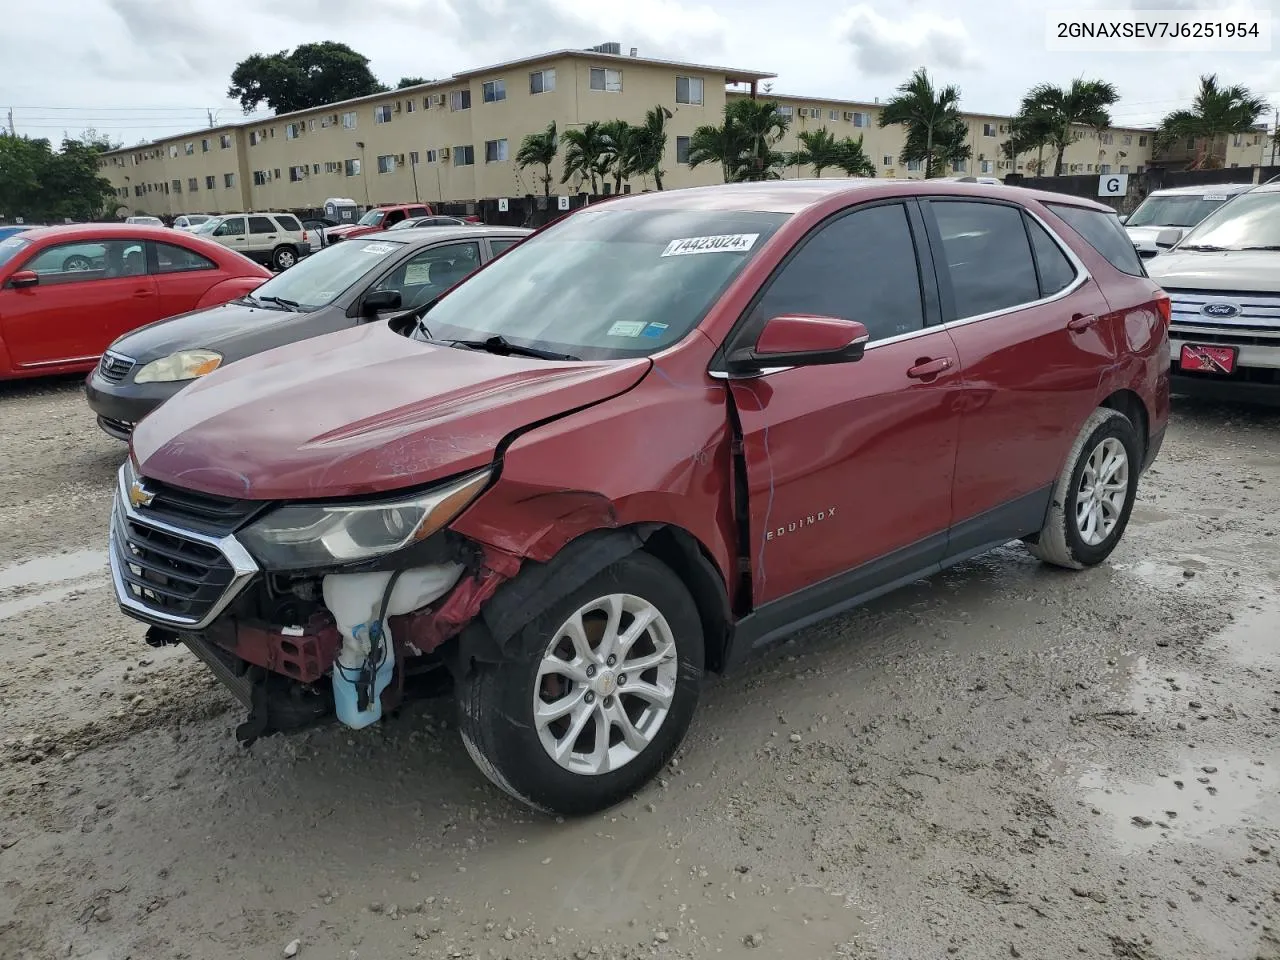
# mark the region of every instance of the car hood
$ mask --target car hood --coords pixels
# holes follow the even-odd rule
[[[258,332],[268,326],[277,327],[288,324],[299,325],[314,314],[284,311],[238,303],[228,303],[222,305],[190,312],[143,326],[119,338],[110,346],[110,350],[133,359],[141,364],[167,356],[178,350],[199,348],[218,349],[247,334]]]
[[[1130,238],[1139,249],[1148,250],[1156,249],[1156,239],[1161,231],[1169,229],[1179,229],[1185,234],[1189,228],[1177,228],[1151,225],[1153,226],[1138,226],[1125,228]]]
[[[637,384],[652,366],[648,359],[572,363],[503,356],[412,341],[393,332],[386,323],[375,323],[260,353],[192,383],[141,422],[132,436],[132,453],[142,475],[175,486],[227,497],[264,500],[339,497],[395,490],[423,484],[490,463],[500,442],[513,431],[617,396]]]
[[[1164,287],[1172,289],[1217,290],[1225,292],[1255,292],[1280,293],[1280,251],[1183,252],[1175,250],[1147,261],[1145,265],[1151,278]]]

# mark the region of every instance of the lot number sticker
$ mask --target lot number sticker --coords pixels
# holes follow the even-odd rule
[[[674,239],[669,243],[660,256],[665,257],[721,252],[730,252],[737,253],[750,251],[760,234],[737,234]]]
[[[365,245],[361,248],[361,252],[375,254],[384,254],[392,252],[396,247],[391,244],[374,242]]]

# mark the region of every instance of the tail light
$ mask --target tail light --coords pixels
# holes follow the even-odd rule
[[[307,242],[309,238],[307,230],[304,228],[302,231],[302,237],[301,235],[302,242]]]
[[[1163,294],[1155,300],[1157,309],[1166,330],[1170,327],[1172,314],[1171,305],[1171,300],[1169,296]]]

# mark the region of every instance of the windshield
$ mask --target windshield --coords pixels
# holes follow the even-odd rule
[[[1207,217],[1187,235],[1177,249],[1209,247],[1231,250],[1280,247],[1280,192],[1269,191],[1255,192],[1240,195]]]
[[[785,213],[606,209],[576,213],[560,224],[516,246],[491,265],[457,286],[423,317],[423,324],[435,340],[484,340],[498,335],[516,345],[589,359],[617,359],[651,355],[679,341],[699,324],[708,308],[786,219]],[[421,325],[414,336],[425,336]]]
[[[0,267],[2,267],[12,260],[29,245],[31,241],[15,234],[0,242]]]
[[[200,223],[192,232],[203,234],[211,234],[223,221],[220,219],[209,219]]]
[[[1209,194],[1205,195],[1184,195],[1150,196],[1138,207],[1126,222],[1127,226],[1193,227],[1225,202],[1228,196]]]
[[[379,224],[385,215],[385,211],[379,210],[369,210],[358,222],[359,225],[370,226]]]
[[[253,290],[251,298],[271,302],[269,298],[279,298],[276,302],[295,303],[300,310],[311,311],[328,305],[371,269],[404,248],[402,243],[384,241],[368,242],[358,239],[324,248],[270,279]]]
[[[210,218],[208,216],[200,215],[190,215],[186,218],[189,224],[202,224],[208,222]]]

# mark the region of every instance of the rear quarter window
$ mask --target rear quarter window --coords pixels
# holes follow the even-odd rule
[[[302,228],[298,221],[295,217],[287,215],[277,215],[276,219],[282,229],[289,232],[301,232]]]
[[[1143,277],[1147,275],[1134,245],[1115,214],[1101,211],[1066,205],[1048,204],[1049,208],[1084,239],[1115,268],[1132,276]]]

